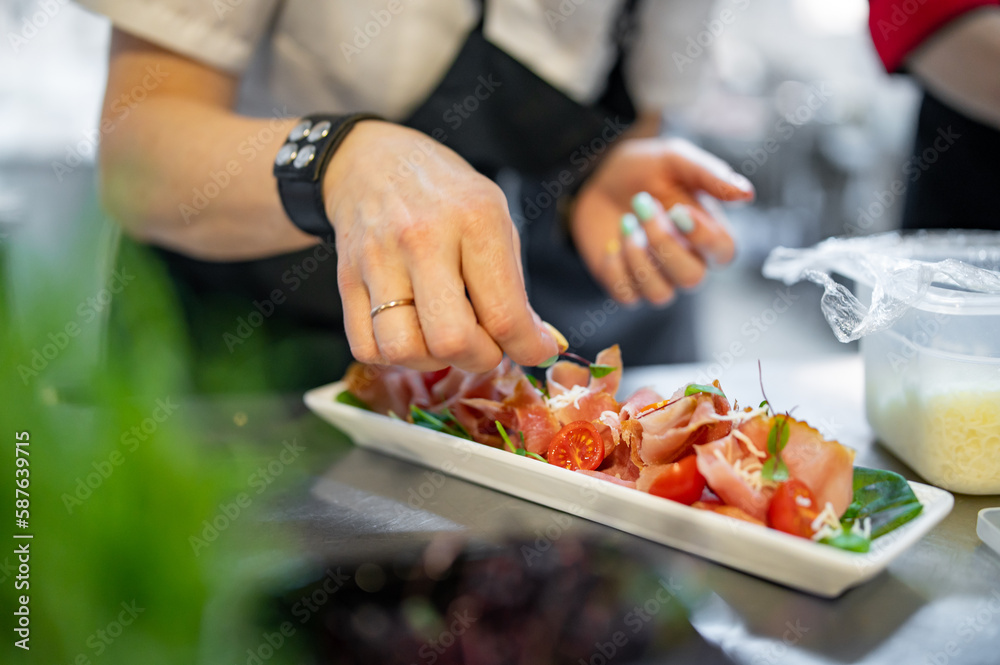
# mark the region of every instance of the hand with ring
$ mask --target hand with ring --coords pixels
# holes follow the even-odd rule
[[[574,241],[590,271],[612,296],[622,303],[631,304],[642,298],[656,305],[666,305],[674,298],[677,288],[692,288],[703,280],[707,265],[722,265],[732,260],[735,247],[717,201],[749,201],[755,192],[749,181],[721,160],[684,140],[660,138],[632,138],[616,145],[579,193],[569,222]]]
[[[344,309],[346,332],[354,358],[366,363],[403,365],[426,372],[452,365],[473,372],[487,371],[498,365],[505,353],[516,363],[533,367],[565,350],[565,339],[534,312],[527,299],[520,256],[520,241],[501,190],[450,149],[415,130],[380,121],[364,121],[354,128],[330,163],[324,182],[326,209],[335,229],[338,258],[338,283]]]

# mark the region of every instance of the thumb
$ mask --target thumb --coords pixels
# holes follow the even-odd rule
[[[745,201],[754,199],[755,190],[748,179],[734,170],[723,160],[686,141],[671,142],[670,148],[664,153],[663,162],[667,177],[678,181],[692,191],[703,191],[719,200],[728,201]]]

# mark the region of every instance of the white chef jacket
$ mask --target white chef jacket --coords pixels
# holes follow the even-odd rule
[[[281,108],[286,115],[326,112],[371,111],[393,120],[404,120],[434,90],[479,19],[479,0],[166,0],[76,0],[82,5],[108,16],[116,27],[196,60],[241,76],[240,111],[262,116]],[[588,104],[600,97],[615,59],[614,26],[624,0],[486,0],[485,37],[552,85],[580,103]],[[635,38],[627,47],[625,70],[627,87],[639,111],[665,111],[688,102],[695,91],[703,58],[679,68],[671,55],[683,51],[687,37],[700,31],[712,3],[701,0],[641,0]]]

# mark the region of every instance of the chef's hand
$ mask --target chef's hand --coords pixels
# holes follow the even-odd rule
[[[720,211],[709,212],[715,199],[730,201],[751,200],[755,194],[751,183],[718,158],[683,140],[660,138],[624,139],[613,149],[579,193],[571,213],[570,228],[576,247],[593,275],[618,302],[633,303],[641,297],[656,305],[665,305],[673,299],[677,288],[692,288],[703,279],[707,265],[728,263],[734,255],[734,244]]]
[[[516,363],[534,367],[558,353],[557,333],[540,319],[528,304],[520,259],[520,241],[501,190],[450,149],[415,130],[385,122],[364,120],[355,127],[335,154],[325,175],[324,190],[328,215],[334,226],[338,258],[338,281],[345,314],[345,326],[352,353],[361,363],[396,364],[426,371],[452,366],[480,373],[497,366],[505,352]],[[392,307],[372,316],[372,310],[382,304],[412,298],[415,304]]]

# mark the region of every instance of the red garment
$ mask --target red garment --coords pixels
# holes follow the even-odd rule
[[[1000,4],[1000,0],[870,0],[869,27],[875,47],[887,71],[893,72],[899,69],[906,56],[940,28],[962,14],[980,7]]]

